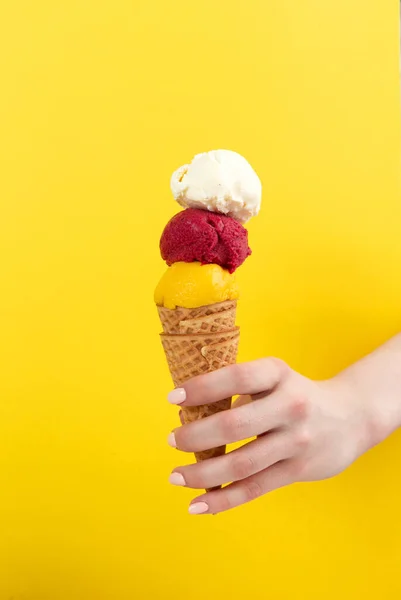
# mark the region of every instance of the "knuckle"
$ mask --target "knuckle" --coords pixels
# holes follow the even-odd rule
[[[232,458],[232,473],[234,481],[244,479],[254,473],[254,463],[253,459],[249,456],[243,456],[239,455]]]
[[[229,439],[237,442],[237,437],[236,437],[241,430],[243,425],[242,420],[238,413],[238,410],[233,409],[225,411],[220,415],[220,428],[224,439]]]
[[[254,375],[253,376],[253,371],[251,363],[244,363],[235,366],[235,383],[239,390],[242,390],[242,393],[245,393],[252,388],[252,383]]]
[[[224,491],[216,492],[215,491],[216,497],[215,501],[212,498],[209,504],[212,513],[214,514],[230,510],[230,509],[234,508],[234,504],[230,501],[230,495]]]
[[[246,500],[247,501],[251,501],[256,499],[262,496],[263,495],[263,491],[261,485],[256,481],[248,481],[244,486],[244,492]]]
[[[308,413],[308,398],[304,395],[300,393],[294,393],[291,398],[289,409],[291,418],[297,421],[303,420],[307,417]]]
[[[303,429],[299,429],[295,434],[294,439],[296,448],[299,450],[304,450],[308,448],[310,444],[311,440],[311,436],[308,430],[304,428]]]
[[[186,482],[186,486],[195,489],[204,489],[208,487],[207,474],[208,476],[207,469],[205,468],[207,461],[204,461],[205,465],[201,462],[190,466],[182,471]]]
[[[257,377],[260,370],[275,374],[274,378],[278,381],[282,380],[291,370],[285,362],[275,357],[269,357],[250,362],[238,364],[227,368],[232,368],[232,376],[235,382],[235,385],[241,394],[247,394],[254,386],[254,381]]]
[[[290,371],[290,367],[283,360],[273,356],[263,359],[266,368],[273,369],[278,372],[278,379],[280,379],[284,376]]]

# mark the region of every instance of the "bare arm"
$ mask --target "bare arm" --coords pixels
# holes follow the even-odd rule
[[[362,403],[366,404],[366,409],[369,416],[369,438],[368,443],[370,447],[382,441],[401,425],[401,334],[398,334],[382,346],[338,375],[338,379],[343,381],[350,389],[352,394],[360,397]]]

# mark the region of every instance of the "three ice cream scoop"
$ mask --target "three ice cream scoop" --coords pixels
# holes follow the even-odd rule
[[[259,211],[261,194],[260,182],[256,174],[244,158],[233,152],[219,150],[196,156],[190,164],[179,169],[173,175],[171,183],[174,197],[185,209],[173,217],[164,229],[160,242],[161,254],[168,266],[155,291],[155,299],[163,330],[160,337],[174,385],[179,388],[192,378],[235,364],[237,358],[240,332],[236,322],[236,309],[239,290],[235,278],[235,272],[251,253],[248,243],[248,233],[242,224]],[[226,398],[218,402],[197,406],[181,406],[182,422],[186,424],[217,414],[230,408],[232,398]],[[201,461],[222,456],[226,450],[225,445],[195,453],[196,460]]]
[[[156,304],[172,309],[178,306],[192,308],[238,298],[238,290],[234,273],[251,253],[248,243],[248,233],[242,224],[259,213],[261,201],[261,183],[255,172],[244,157],[234,152],[226,150],[218,150],[196,155],[192,162],[174,172],[171,181],[172,192],[176,200],[185,209],[173,217],[166,226],[160,240],[161,255],[169,267],[156,288],[155,297]]]

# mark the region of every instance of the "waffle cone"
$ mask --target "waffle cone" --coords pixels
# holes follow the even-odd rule
[[[172,378],[175,386],[179,387],[189,379],[221,368],[235,363],[237,358],[239,338],[239,328],[235,326],[236,310],[236,301],[228,301],[193,309],[177,308],[173,310],[158,306],[159,315],[163,328],[161,339]],[[185,424],[210,416],[230,408],[231,404],[231,398],[227,398],[216,403],[193,407],[182,407],[182,417]],[[226,446],[195,453],[195,457],[198,462],[225,454]]]
[[[159,317],[163,327],[163,332],[173,334],[209,333],[233,329],[235,325],[235,317],[237,302],[233,300],[208,305],[192,309],[188,309],[179,307],[173,310],[158,306]]]

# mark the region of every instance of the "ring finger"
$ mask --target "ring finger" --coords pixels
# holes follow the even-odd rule
[[[220,457],[175,469],[170,478],[171,483],[197,489],[208,489],[232,482],[244,479],[269,467],[279,461],[292,457],[296,450],[290,430],[273,432],[246,444],[240,448]]]

